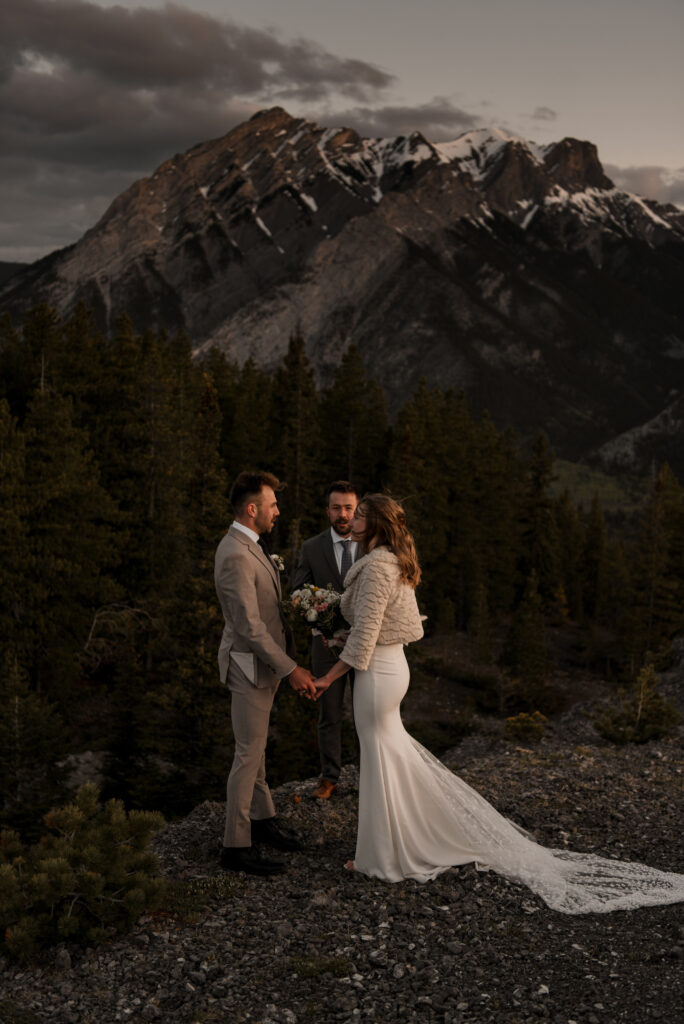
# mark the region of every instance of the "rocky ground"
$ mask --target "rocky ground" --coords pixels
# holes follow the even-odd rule
[[[348,766],[333,801],[319,805],[308,797],[313,781],[284,784],[275,794],[280,816],[304,838],[304,851],[290,856],[285,875],[267,880],[221,873],[216,858],[224,808],[218,803],[204,803],[185,819],[171,824],[155,840],[160,863],[176,888],[166,910],[143,916],[130,936],[98,949],[59,948],[43,962],[25,966],[2,962],[0,1017],[1,1024],[107,1024],[128,1020],[200,1024],[296,1024],[368,1021],[377,1024],[523,1024],[544,1019],[557,1024],[605,1024],[679,1020],[684,1000],[684,905],[572,918],[552,911],[526,889],[468,867],[450,871],[431,883],[384,884],[343,870],[343,863],[354,851],[357,770]],[[506,814],[526,827],[542,843],[643,861],[660,868],[684,872],[683,808],[684,754],[680,740],[627,748],[572,742],[551,733],[539,745],[526,747],[480,733],[467,738],[443,759]]]

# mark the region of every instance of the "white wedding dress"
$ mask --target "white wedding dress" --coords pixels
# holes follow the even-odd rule
[[[409,672],[402,645],[376,646],[368,669],[356,671],[353,700],[355,721],[361,747],[358,833],[354,868],[362,873],[394,882],[409,878],[426,882],[452,866],[472,863],[527,886],[557,912],[576,914],[668,904],[684,900],[684,875],[664,872],[637,863],[616,861],[594,855],[547,849],[537,844],[421,746],[404,729],[400,715],[400,703],[408,688]]]

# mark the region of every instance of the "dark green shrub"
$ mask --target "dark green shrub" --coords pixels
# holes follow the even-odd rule
[[[95,944],[114,933],[126,931],[145,909],[156,906],[165,888],[165,881],[157,875],[157,861],[148,849],[151,836],[164,825],[162,816],[155,812],[132,811],[128,815],[120,801],[112,800],[101,806],[97,787],[89,783],[80,789],[73,803],[51,811],[44,817],[49,832],[34,846],[25,846],[16,832],[0,833],[0,951],[22,959],[32,956],[42,948],[64,940]]]
[[[239,887],[238,877],[227,872],[211,877],[204,877],[187,880],[183,879],[169,883],[164,904],[164,910],[160,912],[163,916],[172,915],[184,923],[197,923],[209,903],[216,902],[224,903]]]
[[[619,691],[617,705],[601,711],[594,719],[594,726],[601,736],[617,744],[636,743],[643,743],[673,734],[681,716],[672,701],[664,697],[657,689],[658,678],[653,665],[649,664],[640,671],[629,698],[624,690]]]
[[[543,737],[548,719],[539,710],[529,714],[524,712],[512,717],[507,718],[504,729],[505,738],[526,742],[538,742]]]

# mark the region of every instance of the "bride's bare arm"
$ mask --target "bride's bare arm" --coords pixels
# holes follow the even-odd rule
[[[350,665],[339,659],[328,671],[325,675],[316,680],[314,684],[316,689],[316,700],[324,693],[334,681],[347,673],[350,669]]]

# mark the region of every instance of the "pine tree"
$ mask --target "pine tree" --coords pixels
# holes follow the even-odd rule
[[[213,586],[213,559],[216,546],[229,521],[225,474],[219,455],[221,416],[213,380],[199,369],[194,372],[192,402],[188,410],[192,431],[187,437],[190,471],[185,492],[184,516],[185,528],[185,552],[183,573],[173,597],[165,603],[163,641],[155,656],[162,684],[148,697],[149,717],[143,728],[143,746],[178,766],[184,773],[184,806],[214,790],[219,777],[224,773],[231,736],[225,691],[217,685],[216,655],[223,625]]]
[[[522,551],[519,566],[520,575],[526,580],[534,573],[538,582],[539,593],[545,608],[551,610],[555,607],[561,583],[559,564],[559,541],[554,514],[553,501],[550,494],[550,486],[553,479],[553,461],[548,439],[541,433],[534,444],[529,462],[527,479],[522,508],[522,534],[521,539]]]
[[[0,848],[0,874],[3,890],[0,912],[1,952],[21,959],[33,957],[43,947],[67,940],[93,945],[110,938],[112,931],[127,931],[145,909],[158,906],[165,887],[164,880],[157,875],[158,864],[149,850],[150,837],[164,825],[162,815],[137,812],[126,813],[121,802],[110,801],[103,807],[99,805],[97,788],[86,784],[78,793],[73,803],[52,810],[44,817],[48,832],[38,842],[27,848],[13,832],[3,833]]]
[[[684,627],[684,512],[683,489],[666,463],[657,475],[639,524],[639,532],[633,558],[633,605],[626,621],[625,643],[629,654],[632,674],[639,669],[647,652],[656,652]]]
[[[593,498],[586,525],[584,544],[580,564],[582,580],[582,605],[584,612],[589,619],[600,620],[603,609],[606,580],[606,534],[603,512],[597,493]]]
[[[433,427],[435,441],[426,436],[425,443],[433,449],[434,473],[440,479],[439,496],[439,514],[444,522],[443,550],[434,552],[434,563],[431,574],[440,592],[453,607],[454,626],[464,629],[472,615],[479,587],[488,585],[487,556],[483,549],[478,489],[483,477],[478,477],[476,449],[478,430],[465,395],[437,393],[438,417]]]
[[[102,411],[100,404],[102,388],[103,366],[102,354],[105,348],[105,340],[95,327],[94,315],[80,302],[67,319],[62,322],[53,358],[53,366],[49,381],[51,387],[60,394],[72,399],[74,421],[77,426],[90,432],[92,448],[94,430]]]
[[[280,444],[280,416],[284,410],[284,403],[275,411],[274,381],[272,377],[258,367],[251,358],[245,362],[238,375],[232,409],[228,409],[229,396],[227,388],[219,393],[224,423],[222,434],[221,450],[228,478],[232,482],[241,471],[248,469],[262,469],[279,474]]]
[[[509,612],[515,599],[516,565],[520,543],[520,509],[522,497],[523,468],[517,453],[515,436],[511,432],[499,433],[488,415],[484,413],[479,423],[473,424],[466,436],[472,432],[469,466],[464,472],[466,497],[470,492],[471,511],[470,515],[472,542],[479,547],[483,575],[487,578],[488,603],[493,613]],[[464,481],[457,478],[455,482],[455,498],[460,496]],[[466,482],[472,477],[471,488]]]
[[[392,437],[389,480],[392,492],[405,498],[424,571],[421,595],[432,616],[443,620],[445,611],[458,628],[465,628],[481,598],[477,590],[486,581],[488,607],[493,614],[509,610],[513,602],[520,532],[522,473],[513,435],[499,433],[486,413],[476,423],[464,394],[431,390],[422,382],[413,398],[401,409]]]
[[[7,401],[3,399],[0,403],[0,655],[10,652],[24,663],[27,655],[26,647],[30,639],[26,632],[27,601],[31,601],[31,592],[35,585],[35,572],[30,560],[27,519],[24,439],[11,415]]]
[[[658,679],[653,665],[649,663],[644,665],[638,674],[629,697],[623,690],[619,691],[619,703],[615,706],[606,708],[599,713],[594,720],[595,727],[601,736],[618,744],[633,743],[643,743],[673,734],[681,718],[674,701],[663,696],[658,689]]]
[[[585,531],[576,506],[566,488],[554,503],[553,508],[555,526],[558,539],[559,565],[559,585],[562,589],[562,598],[560,597],[561,591],[557,591],[558,597],[557,601],[566,601],[567,617],[579,622],[583,614],[583,589],[582,562],[585,549]],[[558,607],[556,612],[562,622],[563,617]]]
[[[27,395],[35,386],[33,379],[33,365],[29,366],[30,360],[26,359],[23,349],[23,342],[8,313],[3,313],[0,317],[0,395],[6,400],[11,411],[16,417],[24,415]]]
[[[473,659],[477,665],[490,665],[494,662],[492,644],[492,627],[487,595],[487,588],[484,581],[480,581],[475,589],[472,611],[468,625],[468,631],[472,640],[472,647]]]
[[[73,425],[71,402],[55,394],[38,392],[29,406],[26,418],[26,517],[31,563],[35,571],[36,583],[31,606],[27,611],[27,631],[33,639],[30,663],[32,685],[63,695],[63,686],[79,677],[77,657],[84,645],[95,609],[120,595],[108,573],[118,559],[118,545],[115,533],[116,507],[99,483],[99,470],[87,446],[87,435]]]
[[[533,569],[527,582],[523,596],[515,613],[502,653],[502,662],[519,681],[519,691],[524,697],[531,709],[539,709],[544,702],[546,693],[546,682],[550,667],[550,660],[546,640],[545,619],[542,600],[539,591],[536,573]]]
[[[286,536],[290,564],[295,564],[301,542],[318,528],[319,493],[321,489],[319,463],[322,446],[319,425],[319,402],[313,372],[305,352],[304,340],[301,336],[291,337],[285,360],[275,376],[272,411],[273,450],[275,454],[278,475],[287,485],[281,496],[282,521],[279,525],[279,536]]]
[[[352,344],[343,357],[332,385],[322,396],[320,432],[322,436],[324,475],[327,480],[344,479],[351,481],[363,492],[378,490],[383,465],[386,458],[388,423],[385,397],[377,382],[366,378],[362,357],[357,347]]]
[[[190,450],[185,441],[184,405],[187,401],[183,372],[191,357],[173,351],[166,339],[148,331],[141,337],[135,337],[130,321],[124,316],[117,320],[117,329],[104,354],[101,423],[94,433],[94,448],[103,468],[103,484],[119,507],[121,531],[125,533],[126,558],[121,567],[118,580],[138,604],[154,603],[174,591],[181,574],[184,529],[182,511]]]
[[[27,678],[16,657],[7,651],[0,663],[0,825],[21,831],[24,836],[35,837],[43,816],[56,800],[62,797],[64,773],[58,763],[65,751],[65,736],[62,722],[53,705],[37,694],[30,691]]]
[[[236,458],[238,462],[243,457],[241,451],[234,452],[234,446],[237,439],[235,429],[236,425],[235,418],[237,405],[249,388],[245,380],[249,368],[250,373],[256,369],[252,360],[248,360],[241,372],[236,363],[230,362],[218,347],[214,345],[200,362],[201,370],[213,381],[221,414],[221,429],[219,449],[229,481],[237,474],[234,470]],[[270,378],[267,389],[270,394]],[[254,464],[261,464],[258,458]],[[241,377],[244,381],[241,387]],[[246,463],[244,468],[252,462]]]
[[[53,378],[58,358],[58,354],[62,347],[62,326],[57,312],[42,302],[30,310],[24,318],[21,334],[15,330],[8,315],[0,319],[0,377],[5,395],[15,416],[22,424],[31,397],[37,388],[47,391],[56,389]]]
[[[412,399],[400,410],[394,430],[389,462],[389,482],[391,493],[400,500],[406,509],[408,524],[415,539],[419,558],[428,586],[421,585],[421,606],[427,607],[429,618],[439,620],[445,610],[453,618],[454,609],[444,602],[460,603],[460,589],[458,596],[453,567],[459,554],[449,547],[450,531],[453,521],[449,508],[450,475],[445,466],[444,400],[440,390],[431,391],[422,380]]]

